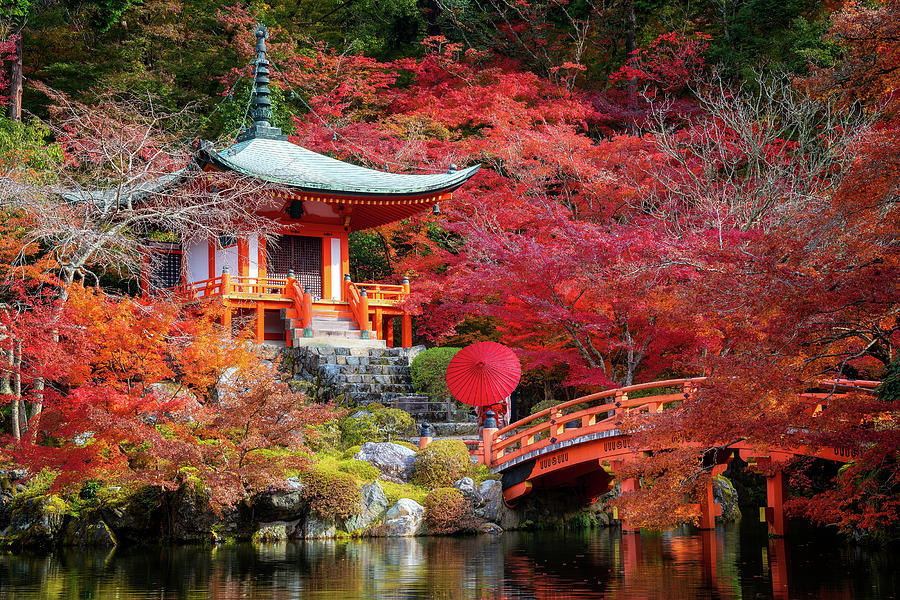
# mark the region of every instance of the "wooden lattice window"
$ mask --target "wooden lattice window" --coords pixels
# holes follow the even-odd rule
[[[149,259],[149,283],[152,290],[166,289],[181,285],[182,281],[182,254],[179,252],[150,252]]]
[[[322,296],[322,238],[291,235],[285,235],[279,237],[271,246],[269,253],[268,272],[272,277],[286,277],[289,271],[293,270],[296,278],[307,291],[317,298]]]

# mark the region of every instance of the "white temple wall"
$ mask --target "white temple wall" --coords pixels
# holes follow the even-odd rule
[[[196,241],[184,244],[182,250],[183,256],[186,260],[186,279],[187,283],[191,283],[208,279],[209,277],[208,243],[205,241]]]
[[[236,244],[223,249],[217,248],[215,254],[215,272],[213,276],[220,276],[226,263],[229,267],[231,275],[238,275],[238,250]]]
[[[248,250],[249,265],[248,276],[254,278],[259,276],[259,237],[254,235],[249,237]]]
[[[330,286],[331,294],[331,298],[341,300],[341,286],[342,282],[341,263],[341,240],[338,238],[323,238],[325,243],[331,243],[330,253],[331,263],[330,277],[331,281],[325,283]]]

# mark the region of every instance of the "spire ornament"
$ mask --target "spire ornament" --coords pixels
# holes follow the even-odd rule
[[[270,96],[269,63],[266,46],[266,40],[268,36],[267,28],[261,22],[254,30],[256,41],[256,58],[254,62],[254,78],[251,101],[251,109],[250,113],[253,120],[253,125],[244,131],[238,138],[239,142],[257,138],[277,139],[282,140],[287,139],[282,134],[280,128],[271,126],[272,116],[272,105]]]

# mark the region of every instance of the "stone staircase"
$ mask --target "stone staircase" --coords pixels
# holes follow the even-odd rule
[[[361,330],[353,317],[347,302],[317,301],[312,303],[312,322],[309,332],[303,329],[294,309],[282,309],[282,318],[284,318],[287,335],[294,347],[304,345],[304,340],[310,338],[337,338],[351,340],[358,340],[363,339]]]
[[[383,341],[352,339],[324,335],[311,338],[300,338],[300,344],[284,350],[288,359],[284,364],[290,364],[294,380],[307,382],[309,387],[306,391],[309,396],[312,392],[320,399],[331,399],[345,405],[364,405],[375,401],[391,407],[397,397],[414,394],[409,366],[411,358],[423,348],[387,348]]]

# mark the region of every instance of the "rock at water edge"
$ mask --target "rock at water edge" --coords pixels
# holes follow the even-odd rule
[[[361,509],[359,513],[352,516],[347,520],[345,525],[346,531],[351,532],[364,530],[369,528],[384,516],[389,506],[389,502],[385,493],[381,485],[377,481],[372,483],[364,484],[361,488]]]
[[[406,483],[412,475],[415,464],[415,451],[402,445],[389,442],[376,443],[372,442],[365,442],[354,458],[372,464],[378,468],[384,479],[398,483]]]
[[[289,521],[291,522],[279,521],[281,522],[260,523],[258,529],[251,538],[254,543],[262,543],[284,541],[291,539],[295,539],[297,536],[299,521]]]
[[[382,533],[387,536],[392,537],[401,537],[414,536],[423,532],[424,528],[424,515],[425,509],[416,502],[410,499],[404,498],[398,501],[386,514],[384,523],[382,527]]]

